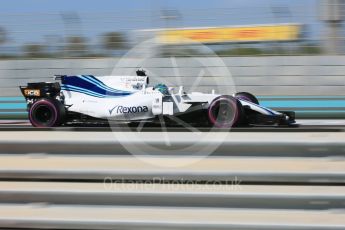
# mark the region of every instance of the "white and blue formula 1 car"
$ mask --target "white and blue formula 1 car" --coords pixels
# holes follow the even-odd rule
[[[176,92],[162,83],[149,88],[149,79],[144,70],[137,70],[137,76],[104,76],[80,75],[74,76],[56,75],[57,82],[43,82],[29,83],[25,86],[19,86],[27,102],[28,116],[32,125],[36,127],[50,127],[75,124],[102,124],[110,122],[129,123],[148,122],[159,123],[162,117],[167,125],[177,125],[181,121],[193,126],[208,126],[226,128],[237,126],[260,125],[289,125],[294,123],[294,112],[279,112],[260,106],[256,97],[249,93],[241,92],[231,96],[212,93],[208,94],[197,92],[185,93],[182,86]]]

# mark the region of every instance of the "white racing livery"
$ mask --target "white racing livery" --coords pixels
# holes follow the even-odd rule
[[[27,102],[29,119],[32,125],[38,127],[50,127],[75,124],[102,124],[110,122],[129,123],[147,122],[158,123],[163,118],[168,125],[175,125],[186,123],[196,126],[211,126],[228,128],[235,126],[260,125],[289,125],[294,123],[294,112],[279,112],[260,106],[258,100],[251,93],[241,92],[231,96],[212,93],[208,94],[197,92],[186,93],[182,86],[177,89],[169,88],[162,83],[152,87],[149,86],[149,78],[143,70],[137,70],[137,76],[105,76],[79,75],[75,76],[57,75],[55,79],[61,82],[52,83],[44,82],[30,83],[26,86],[20,86],[21,91]]]

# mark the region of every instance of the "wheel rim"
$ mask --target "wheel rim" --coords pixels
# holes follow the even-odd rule
[[[34,119],[39,123],[45,125],[49,124],[53,119],[53,113],[52,109],[45,105],[41,105],[37,107],[34,114]]]
[[[29,118],[32,124],[33,125],[37,127],[50,127],[54,126],[58,118],[58,114],[56,109],[53,104],[48,101],[40,101],[33,105],[31,109],[30,108]]]
[[[209,118],[212,124],[216,126],[217,127],[230,127],[236,122],[237,118],[238,117],[236,103],[231,100],[224,98],[220,99],[219,99],[213,103],[210,107],[209,112]]]
[[[218,103],[218,105],[216,105],[212,113],[212,114],[216,119],[217,122],[222,124],[227,123],[232,120],[233,120],[234,116],[232,109],[229,104],[225,103]]]

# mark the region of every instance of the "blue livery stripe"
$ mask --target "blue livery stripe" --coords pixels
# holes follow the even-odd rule
[[[121,97],[122,95],[117,94],[107,95],[96,93],[92,91],[82,88],[69,85],[65,85],[61,86],[61,88],[62,90],[71,91],[82,93],[87,95],[96,97],[100,98],[111,97]]]
[[[70,76],[63,78],[62,82],[63,86],[68,87],[75,87],[79,89],[80,90],[85,90],[85,93],[94,93],[98,95],[109,96],[127,96],[133,93],[128,91],[123,91],[114,89],[107,86],[103,83],[99,83],[99,81],[95,81],[96,78],[89,78],[79,75],[81,76]]]
[[[245,100],[245,102],[246,102],[253,105],[258,107],[266,111],[272,115],[275,115],[275,113],[271,111],[271,110],[260,105],[258,105],[249,101]]]
[[[82,88],[77,87],[68,85],[62,85],[61,88],[63,90],[69,91],[73,91],[83,93],[91,96],[100,97],[105,97],[104,95],[96,93],[92,91],[87,90]]]
[[[99,96],[92,94],[90,94],[86,92],[81,91],[76,89],[68,88],[67,88],[62,89],[68,91],[72,92],[76,92],[91,96],[101,98],[103,98],[103,96]]]
[[[128,93],[132,93],[129,91],[125,91],[112,88],[106,85],[98,79],[91,75],[81,75],[83,79],[88,81],[106,90],[114,92]]]
[[[118,93],[122,91],[120,91],[115,89],[109,88],[111,87],[106,87],[102,85],[100,85],[100,84],[96,82],[96,83],[92,80],[87,78],[86,76],[82,75],[81,78],[86,81],[91,82],[89,83],[94,84],[101,88],[105,90],[109,90],[107,91]]]

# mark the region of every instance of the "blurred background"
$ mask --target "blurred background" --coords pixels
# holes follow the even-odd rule
[[[67,0],[57,1],[29,0],[24,2],[17,0],[2,2],[0,21],[0,41],[1,45],[0,56],[3,59],[40,58],[74,58],[116,57],[122,55],[142,39],[153,38],[159,39],[163,50],[156,55],[163,56],[172,54],[179,57],[178,48],[189,49],[191,55],[203,55],[202,50],[194,49],[192,45],[182,41],[178,36],[183,36],[189,39],[208,44],[219,56],[297,55],[344,54],[343,8],[344,0],[264,0],[256,2],[248,0],[240,1],[236,0],[196,1],[147,0],[143,1],[104,1],[77,0],[72,2]]]
[[[258,95],[264,105],[278,109],[296,110],[298,117],[345,118],[345,86],[344,11],[345,0],[264,0],[258,1],[244,0],[184,1],[180,0],[108,1],[76,0],[72,1],[16,0],[1,0],[0,14],[0,118],[26,118],[25,105],[17,87],[31,81],[51,81],[53,74],[82,74],[105,75],[114,74],[114,68],[118,60],[146,40],[155,41],[154,45],[139,51],[142,55],[156,61],[149,63],[140,63],[136,66],[121,66],[133,69],[143,67],[161,77],[166,77],[173,84],[182,83],[174,80],[176,73],[175,68],[180,68],[179,73],[184,80],[189,76],[197,76],[200,66],[187,61],[197,56],[206,60],[219,55],[230,71],[237,91],[248,91]],[[211,90],[213,83],[205,75],[198,90],[203,91]],[[192,81],[181,81],[188,89]],[[171,66],[171,57],[176,58],[176,66]],[[138,58],[132,54],[131,58]]]

